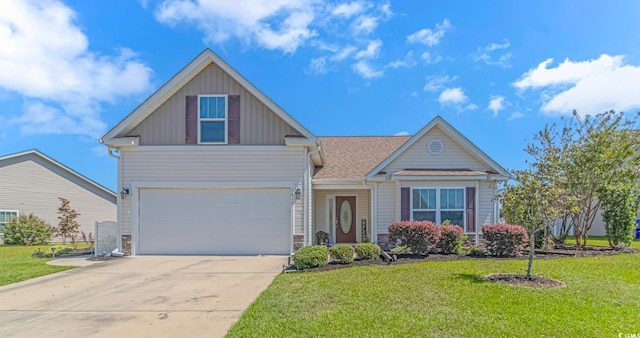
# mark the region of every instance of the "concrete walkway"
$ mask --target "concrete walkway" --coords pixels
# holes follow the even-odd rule
[[[221,337],[282,269],[287,260],[286,256],[143,256],[119,258],[95,263],[79,268],[0,287],[0,337]],[[69,258],[56,263],[78,262]]]

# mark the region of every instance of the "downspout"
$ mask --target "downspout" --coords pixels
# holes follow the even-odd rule
[[[315,144],[319,147],[317,149],[308,153],[307,162],[307,209],[307,221],[308,227],[307,231],[308,235],[307,241],[307,245],[313,245],[313,236],[312,231],[313,231],[312,195],[312,189],[311,156],[312,156],[320,152],[323,147],[317,143]]]

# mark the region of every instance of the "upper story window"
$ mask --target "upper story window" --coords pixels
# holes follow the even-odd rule
[[[446,220],[450,220],[451,224],[458,225],[464,228],[465,224],[464,213],[465,215],[465,207],[464,203],[465,199],[465,188],[421,188],[419,189],[413,189],[412,202],[412,219],[418,221],[427,220],[435,223],[440,224]]]
[[[227,95],[198,95],[198,127],[199,143],[215,143],[226,144],[228,137],[227,127],[228,123],[228,112]]]
[[[14,211],[0,210],[0,232],[6,225],[6,224],[10,222],[14,217],[18,217],[18,211]]]

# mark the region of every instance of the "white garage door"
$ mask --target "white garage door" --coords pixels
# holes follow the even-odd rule
[[[290,250],[291,226],[290,189],[140,189],[139,201],[138,254],[288,254]]]

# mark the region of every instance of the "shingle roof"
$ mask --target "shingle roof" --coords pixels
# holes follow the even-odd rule
[[[358,137],[317,137],[321,142],[326,160],[326,166],[317,168],[313,178],[316,179],[362,178],[390,155],[410,138],[410,136],[362,136]]]

